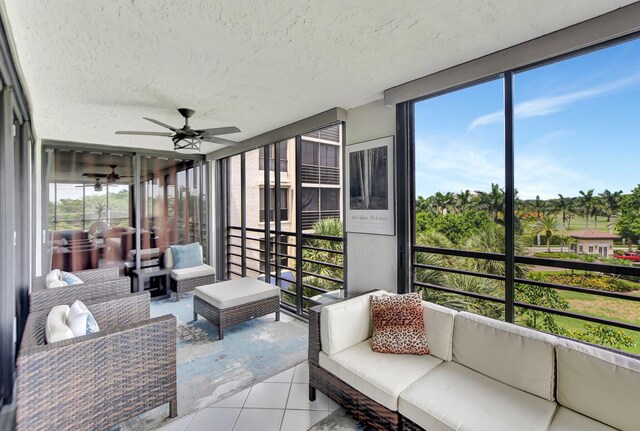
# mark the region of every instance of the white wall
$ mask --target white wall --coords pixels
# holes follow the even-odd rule
[[[355,233],[347,233],[347,288],[351,291],[364,291],[374,289],[381,289],[393,292],[397,291],[397,236],[372,235]],[[395,106],[385,106],[382,99],[347,111],[346,132],[346,145],[349,145],[378,138],[395,135]]]

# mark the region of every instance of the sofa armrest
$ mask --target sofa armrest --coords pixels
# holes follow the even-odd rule
[[[17,362],[17,429],[34,431],[49,429],[104,429],[156,406],[176,399],[176,318],[170,314],[155,318],[106,329],[91,335],[21,350]]]
[[[140,293],[128,294],[120,297],[107,300],[99,299],[93,302],[88,302],[86,305],[91,312],[98,323],[101,329],[106,328],[120,327],[129,324],[144,320],[149,319],[150,315],[150,295],[149,291],[139,292]]]
[[[76,300],[80,300],[84,302],[91,301],[101,298],[122,296],[130,293],[130,279],[127,277],[118,277],[114,279],[48,289],[33,290],[30,295],[30,312],[48,311],[53,307],[57,305],[70,305]]]
[[[308,345],[308,361],[319,366],[319,353],[321,350],[320,319],[321,311],[324,305],[319,305],[308,309],[308,316],[309,322],[308,326],[309,330]]]

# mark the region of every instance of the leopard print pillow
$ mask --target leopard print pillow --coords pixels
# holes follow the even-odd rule
[[[420,296],[417,292],[402,295],[386,296],[371,296],[370,301],[373,323],[372,350],[376,352],[387,353],[425,355],[429,352],[423,318],[423,310]]]

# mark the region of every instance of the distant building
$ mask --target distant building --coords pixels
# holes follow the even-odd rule
[[[571,249],[575,252],[581,254],[598,254],[606,257],[613,252],[613,240],[621,238],[619,235],[614,234],[593,229],[584,229],[586,230],[572,231],[568,235],[577,240],[576,244],[571,244]]]

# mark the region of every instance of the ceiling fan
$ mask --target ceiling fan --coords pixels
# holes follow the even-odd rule
[[[195,110],[184,108],[179,108],[178,110],[185,120],[185,125],[181,128],[176,128],[151,118],[143,117],[146,120],[168,129],[172,132],[118,131],[114,132],[118,134],[137,135],[158,136],[170,137],[174,144],[174,150],[188,152],[198,152],[202,141],[225,145],[235,145],[237,142],[217,137],[217,135],[221,135],[240,132],[238,128],[233,126],[204,129],[194,129],[189,126],[189,118],[195,114]]]
[[[119,175],[119,174],[115,172],[117,165],[110,165],[112,171],[109,173],[94,173],[86,172],[81,175],[83,176],[97,179],[98,180],[102,178],[106,179],[107,183],[111,183],[116,182],[122,178],[132,178],[132,176],[123,175]]]
[[[101,182],[100,184],[100,178],[96,178],[96,180],[95,184],[86,184],[75,186],[76,187],[93,187],[95,192],[100,192],[103,190],[103,186]]]

